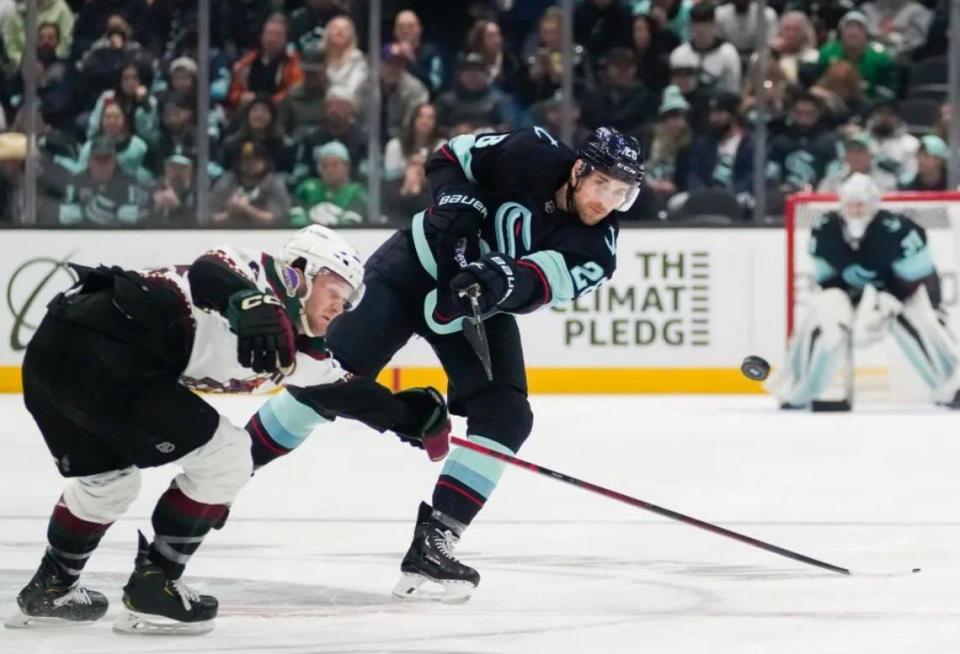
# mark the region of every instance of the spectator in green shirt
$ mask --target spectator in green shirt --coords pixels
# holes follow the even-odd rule
[[[837,60],[844,59],[856,65],[859,72],[867,87],[867,94],[873,99],[892,96],[896,91],[896,70],[894,62],[890,54],[880,43],[870,40],[868,30],[866,17],[859,11],[854,10],[846,13],[839,23],[838,30],[839,38],[831,41],[821,47],[819,61],[820,66],[823,71]]]
[[[306,179],[298,185],[295,191],[295,200],[297,205],[291,212],[291,221],[294,226],[303,226],[311,223],[317,223],[328,226],[348,226],[367,221],[367,202],[365,190],[361,184],[350,181],[350,156],[346,146],[338,141],[332,141],[319,148],[316,157],[317,169],[320,176]]]

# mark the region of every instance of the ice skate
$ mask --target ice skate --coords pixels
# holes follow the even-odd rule
[[[5,626],[12,628],[55,627],[74,626],[93,623],[107,613],[108,601],[102,593],[86,589],[78,584],[64,581],[57,563],[51,559],[49,555],[45,555],[37,572],[28,584],[22,589],[17,598],[19,612],[9,617],[5,622]]]
[[[459,539],[448,527],[434,517],[432,506],[421,502],[413,540],[401,564],[401,578],[394,587],[393,594],[396,599],[438,601],[448,603],[465,603],[479,583],[480,577],[476,570],[459,562],[452,554]],[[429,583],[440,586],[439,592],[422,587]]]
[[[196,635],[207,633],[213,629],[213,619],[217,616],[218,606],[217,598],[207,595],[199,595],[178,579],[171,579],[162,568],[149,559],[149,546],[141,532],[139,536],[139,548],[134,571],[124,589],[123,600],[125,611],[115,621],[113,628],[117,633],[148,634]]]

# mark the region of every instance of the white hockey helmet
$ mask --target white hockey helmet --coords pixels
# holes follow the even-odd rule
[[[332,272],[343,278],[353,288],[353,293],[349,300],[349,310],[357,306],[363,297],[365,288],[363,283],[364,267],[357,250],[341,236],[328,227],[313,224],[298,231],[282,248],[278,258],[282,263],[292,266],[301,261],[307,285],[307,292],[304,303],[312,290],[313,277],[326,271]]]
[[[841,215],[844,219],[847,231],[850,237],[858,241],[862,238],[870,222],[880,208],[881,193],[878,186],[868,175],[861,173],[853,173],[839,186],[839,206]]]

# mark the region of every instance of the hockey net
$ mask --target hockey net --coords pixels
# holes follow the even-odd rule
[[[960,327],[960,306],[958,298],[958,271],[960,267],[960,192],[935,192],[931,193],[896,193],[883,196],[882,207],[907,216],[924,227],[932,254],[941,278],[942,308],[946,310],[953,333]],[[829,211],[839,209],[836,194],[803,193],[788,197],[785,212],[785,225],[787,232],[787,313],[786,322],[788,339],[803,317],[807,298],[816,287],[812,275],[812,262],[809,255],[810,233],[813,221]],[[857,348],[855,355],[854,389],[857,399],[891,402],[925,402],[930,396],[928,389],[901,354],[895,342],[888,336],[884,341],[864,348]]]

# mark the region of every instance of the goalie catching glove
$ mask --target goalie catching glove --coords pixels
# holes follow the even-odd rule
[[[294,328],[280,300],[272,294],[250,289],[236,292],[228,300],[227,316],[231,331],[237,335],[238,345],[238,362],[258,373],[273,372],[291,367],[294,361],[295,351]]]
[[[413,446],[424,449],[432,461],[440,461],[448,454],[450,439],[451,425],[445,400],[438,390],[432,387],[410,389],[395,393],[394,397],[407,405],[411,412],[417,416],[417,421],[413,424],[396,427],[395,431],[401,439]]]

